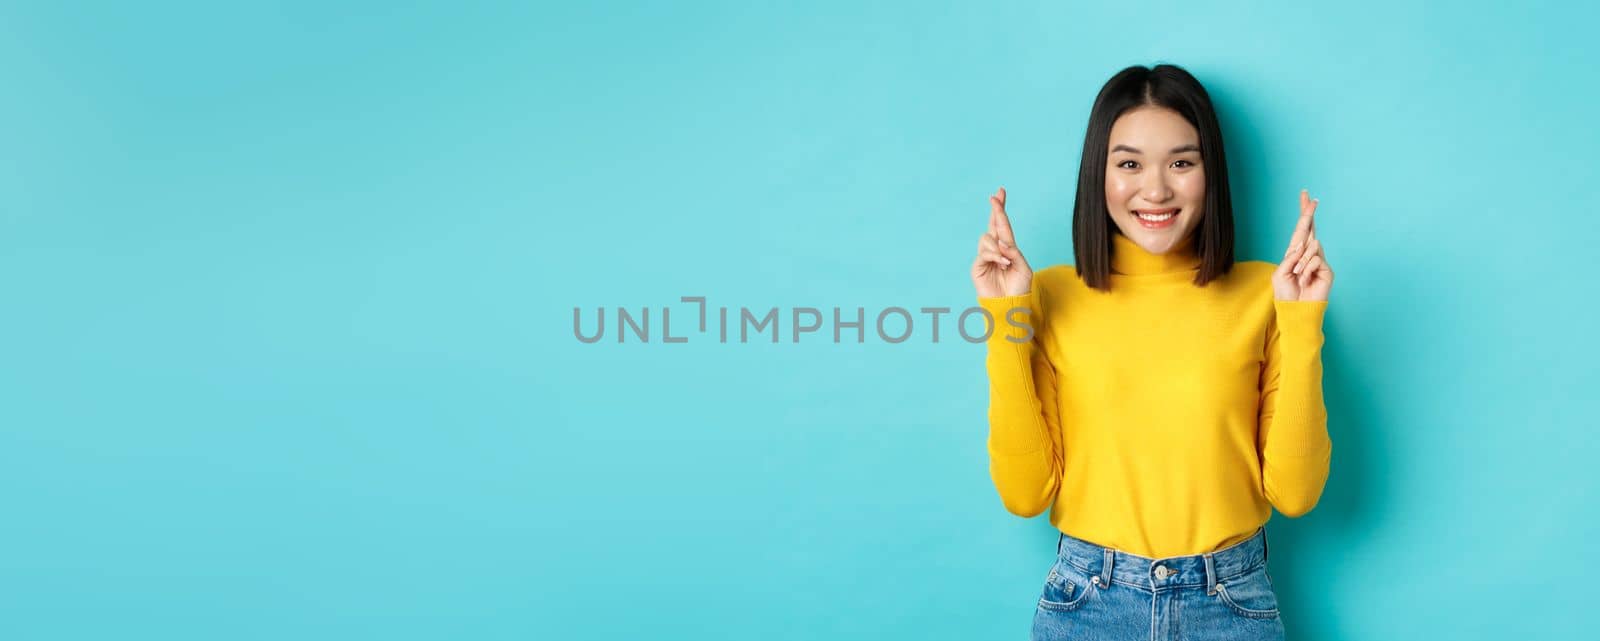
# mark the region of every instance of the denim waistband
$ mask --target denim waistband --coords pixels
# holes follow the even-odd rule
[[[1151,590],[1204,585],[1208,594],[1215,590],[1215,585],[1265,565],[1268,553],[1264,525],[1247,539],[1218,550],[1201,554],[1154,559],[1099,545],[1061,533],[1058,540],[1058,559],[1074,567],[1103,586],[1108,586],[1114,581]]]

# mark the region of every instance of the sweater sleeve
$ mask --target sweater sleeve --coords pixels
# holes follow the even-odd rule
[[[1013,514],[1030,518],[1042,513],[1054,503],[1060,482],[1062,457],[1056,398],[1056,372],[1043,347],[1042,336],[1045,330],[1038,283],[1034,282],[1033,292],[1022,295],[977,299],[994,320],[994,329],[987,340],[986,368],[989,380],[989,432],[987,447],[990,459],[990,474],[1004,507]]]
[[[1262,467],[1262,488],[1269,502],[1287,517],[1298,517],[1310,511],[1319,499],[1329,474],[1332,444],[1327,429],[1327,415],[1323,397],[1321,351],[1324,340],[1322,325],[1328,301],[1274,301],[1275,314],[1269,325],[1265,362],[1262,373],[1258,444]]]

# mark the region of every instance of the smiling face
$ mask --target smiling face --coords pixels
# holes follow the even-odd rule
[[[1124,235],[1152,254],[1164,254],[1194,231],[1203,213],[1206,186],[1197,130],[1175,111],[1163,107],[1143,106],[1128,110],[1115,121],[1110,132],[1105,182],[1106,205],[1111,218]]]

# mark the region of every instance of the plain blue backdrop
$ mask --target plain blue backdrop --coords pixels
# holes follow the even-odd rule
[[[1007,186],[1018,239],[1035,267],[1071,261],[1070,206],[1087,111],[1100,84],[1126,64],[1181,63],[1206,83],[1222,113],[1244,258],[1280,257],[1304,187],[1320,198],[1319,232],[1337,276],[1326,326],[1325,384],[1335,456],[1327,493],[1307,517],[1270,521],[1274,573],[1292,639],[1584,639],[1597,540],[1595,284],[1596,10],[1568,2],[1484,8],[1385,1],[1317,4],[1069,3],[465,3],[8,4],[0,10],[0,519],[0,637],[7,639],[1023,639],[1055,547],[1051,525],[1005,513],[987,475],[983,347],[918,331],[907,343],[811,341],[728,345],[691,333],[689,295],[735,308],[970,306],[968,268],[993,189]],[[573,308],[670,308],[687,344],[581,343],[572,335]]]

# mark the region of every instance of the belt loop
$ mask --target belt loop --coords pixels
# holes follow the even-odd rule
[[[1064,545],[1064,539],[1065,537],[1064,533],[1058,532],[1057,557],[1060,558],[1062,554],[1062,552]]]
[[[1110,587],[1113,567],[1114,551],[1111,547],[1104,547],[1103,561],[1100,575],[1095,578],[1099,579],[1099,587],[1106,588]]]
[[[1214,566],[1212,553],[1208,552],[1203,554],[1203,558],[1206,572],[1206,594],[1210,596],[1214,595],[1217,581]]]
[[[1263,560],[1264,562],[1268,559],[1268,554],[1267,539],[1264,524],[1261,528],[1262,541],[1263,549]]]

